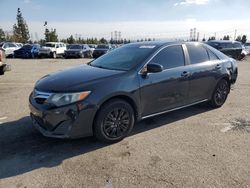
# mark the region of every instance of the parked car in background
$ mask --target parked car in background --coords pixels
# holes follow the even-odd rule
[[[46,57],[57,58],[59,56],[63,56],[66,49],[66,44],[59,42],[48,42],[40,48],[39,53],[39,57]]]
[[[34,58],[38,57],[39,52],[40,48],[40,45],[38,44],[26,44],[19,49],[14,51],[14,58]]]
[[[111,45],[107,44],[99,44],[101,45],[97,45],[96,49],[94,51],[92,56],[94,57],[92,58],[97,58],[103,55],[112,50],[112,49]]]
[[[18,45],[13,42],[4,42],[0,43],[0,48],[2,48],[5,53],[5,56],[8,57],[13,57],[14,51],[20,48]]]
[[[5,71],[10,71],[10,65],[6,64],[6,60],[4,51],[2,51],[4,50],[0,48],[0,75],[4,75]]]
[[[237,60],[240,60],[244,58],[245,56],[244,51],[243,53],[243,48],[241,43],[236,41],[220,40],[211,40],[213,41],[208,41],[207,44],[215,48],[225,54]]]
[[[68,49],[74,44],[67,44],[66,47],[66,49]]]
[[[248,56],[250,53],[250,42],[246,42],[244,45],[245,49],[247,53]]]
[[[97,46],[98,45],[92,44],[88,44],[89,47],[91,51],[92,55],[93,58],[93,53]]]
[[[135,122],[144,119],[171,111],[176,110],[203,102],[209,102],[210,105],[215,108],[221,107],[225,102],[229,94],[231,85],[237,80],[237,62],[213,48],[205,44],[189,42],[153,42],[148,42],[128,44],[113,50],[88,64],[78,66],[64,71],[60,71],[46,76],[37,81],[34,89],[30,95],[29,100],[32,120],[35,127],[46,136],[62,138],[76,138],[94,135],[100,140],[107,142],[115,142],[121,140],[131,132]]]
[[[75,45],[71,45],[67,50],[65,50],[64,56],[65,58],[78,57],[78,58],[91,57],[92,55],[91,51],[88,45],[84,44],[73,44]]]

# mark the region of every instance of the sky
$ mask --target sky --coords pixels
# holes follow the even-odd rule
[[[195,27],[201,38],[215,35],[218,39],[225,35],[230,35],[233,39],[236,31],[236,35],[248,34],[250,38],[250,18],[249,13],[250,1],[248,0],[150,0],[62,0],[0,0],[0,27],[7,31],[11,31],[13,25],[16,21],[16,16],[17,8],[20,8],[23,16],[27,23],[33,40],[43,38],[44,29],[44,22],[48,21],[48,28],[56,28],[60,39],[69,37],[71,34],[75,37],[95,37],[99,38],[104,37],[110,40],[111,36],[111,32],[120,31],[122,38],[127,38],[133,40],[141,38],[149,38],[188,39],[190,35],[190,29]]]

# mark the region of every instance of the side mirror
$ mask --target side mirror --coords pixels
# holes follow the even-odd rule
[[[163,70],[163,66],[159,64],[155,63],[150,63],[146,65],[146,72],[149,73],[156,73],[164,71]]]

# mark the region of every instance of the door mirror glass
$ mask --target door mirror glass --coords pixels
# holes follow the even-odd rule
[[[146,72],[149,73],[156,73],[164,71],[163,70],[163,66],[159,64],[155,63],[150,63],[148,64],[147,64],[146,68]]]

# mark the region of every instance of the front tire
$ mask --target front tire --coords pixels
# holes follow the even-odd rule
[[[130,104],[123,100],[119,99],[115,99],[110,101],[102,106],[95,119],[94,126],[94,134],[95,136],[98,140],[110,143],[116,142],[121,140],[128,135],[131,131],[134,125],[135,119],[134,111]]]
[[[57,58],[57,56],[56,52],[52,52],[51,55],[52,58],[55,59]]]
[[[224,79],[220,80],[215,88],[214,93],[213,91],[212,99],[210,101],[210,105],[214,108],[218,108],[222,106],[225,102],[229,93],[230,89],[229,83]]]

